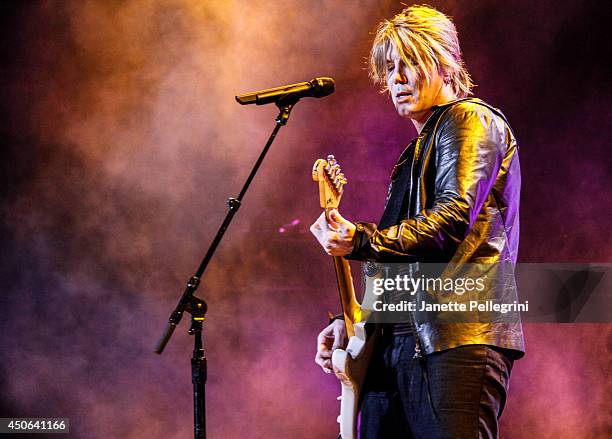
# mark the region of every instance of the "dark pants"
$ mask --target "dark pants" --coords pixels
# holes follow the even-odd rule
[[[455,439],[498,438],[498,420],[504,408],[513,361],[500,349],[484,345],[473,345],[463,346],[428,355],[425,361],[413,358],[415,343],[414,336],[384,336],[378,340],[366,378],[360,416],[360,439],[388,439],[397,438],[436,439],[449,438]]]

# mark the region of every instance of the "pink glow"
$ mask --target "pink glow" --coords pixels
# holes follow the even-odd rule
[[[240,107],[234,100],[234,94],[331,75],[337,81],[337,93],[321,100],[305,99],[295,107],[288,125],[282,129],[207,272],[199,292],[209,303],[205,342],[209,358],[208,407],[209,435],[213,438],[334,438],[339,383],[314,365],[317,332],[327,323],[326,310],[339,310],[333,266],[306,228],[320,215],[318,190],[309,173],[315,160],[334,153],[349,181],[341,203],[346,219],[376,221],[381,213],[393,162],[416,132],[410,123],[397,117],[388,98],[371,85],[364,70],[371,34],[379,20],[402,9],[398,1],[347,2],[274,1],[234,2],[182,0],[68,1],[25,3],[14,24],[15,49],[7,66],[7,146],[13,153],[4,163],[11,179],[3,209],[6,246],[3,266],[7,323],[1,334],[4,407],[16,416],[70,417],[75,438],[185,438],[191,435],[190,339],[186,317],[161,358],[151,351],[184,286],[225,215],[225,199],[237,194],[275,122],[276,107]],[[565,48],[577,35],[588,37],[588,21],[598,18],[578,2],[461,2],[448,0],[433,3],[456,18],[468,66],[479,86],[476,93],[507,112],[522,146],[523,182],[521,257],[526,261],[612,261],[610,234],[601,235],[602,219],[609,218],[609,149],[599,121],[606,119],[609,104],[601,98],[602,70],[591,66],[599,57],[576,61],[583,51]],[[501,434],[506,438],[604,438],[609,432],[610,325],[549,325],[526,325],[527,356],[515,366]]]

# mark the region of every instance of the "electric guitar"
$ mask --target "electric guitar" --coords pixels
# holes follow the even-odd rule
[[[339,398],[341,402],[340,413],[338,420],[340,427],[340,438],[345,439],[357,439],[357,420],[360,397],[360,392],[373,348],[375,335],[372,331],[366,331],[366,321],[370,311],[363,310],[356,298],[349,262],[343,257],[334,256],[333,258],[347,334],[349,340],[346,349],[336,349],[332,355],[332,362],[335,374],[341,382],[342,394]],[[330,210],[337,209],[347,181],[334,157],[330,155],[327,159],[320,159],[315,162],[312,173],[313,180],[319,183],[320,206],[326,211],[326,217]]]

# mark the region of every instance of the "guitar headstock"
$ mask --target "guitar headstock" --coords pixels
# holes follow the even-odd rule
[[[320,206],[325,210],[334,208],[338,208],[341,197],[343,193],[344,186],[347,181],[333,155],[329,155],[326,159],[318,159],[314,164],[312,172],[313,180],[319,182]]]

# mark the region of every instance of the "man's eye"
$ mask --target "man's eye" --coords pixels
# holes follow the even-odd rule
[[[394,65],[390,64],[387,65],[387,70],[390,71],[392,71],[394,69]]]

